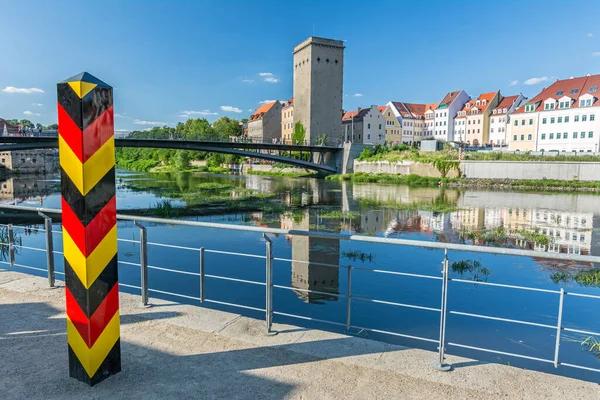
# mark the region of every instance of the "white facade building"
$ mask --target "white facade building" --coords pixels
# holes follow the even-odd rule
[[[510,119],[510,115],[526,98],[521,94],[517,95],[504,97],[496,108],[494,108],[490,116],[489,133],[488,137],[491,144],[495,147],[503,147],[508,145],[507,129]]]
[[[463,90],[447,93],[435,110],[434,114],[433,129],[433,135],[435,139],[450,141],[454,141],[454,120],[459,110],[461,110],[466,102],[470,100],[470,96]]]

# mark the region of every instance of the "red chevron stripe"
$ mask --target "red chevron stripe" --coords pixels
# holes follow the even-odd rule
[[[119,301],[118,282],[108,294],[89,320],[87,319],[85,314],[81,309],[67,286],[66,289],[66,306],[67,314],[79,333],[86,343],[89,349],[91,348],[119,308]]]
[[[82,132],[69,115],[59,103],[58,106],[58,114],[59,134],[65,141],[77,157],[82,161],[83,159],[83,137]]]
[[[61,195],[62,209],[62,225],[69,234],[84,256],[87,257],[91,254],[106,235],[113,227],[116,223],[116,194],[111,199],[93,219],[88,225],[84,227],[80,220],[63,197]]]
[[[88,126],[87,126],[83,132],[83,147],[82,162],[86,162],[102,145],[114,135],[114,118],[113,107],[111,106]]]

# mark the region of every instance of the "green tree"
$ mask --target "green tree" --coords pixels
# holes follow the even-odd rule
[[[296,122],[294,126],[294,131],[292,135],[292,143],[295,144],[303,144],[305,139],[306,130],[302,123],[298,122]]]
[[[328,143],[328,136],[324,133],[317,137],[316,144],[320,146],[326,146]]]
[[[45,129],[52,130],[57,130],[58,128],[58,124],[52,124],[47,126],[46,125]]]
[[[219,137],[223,140],[227,140],[230,136],[240,136],[242,133],[242,126],[238,120],[224,116],[216,120],[213,124],[213,128],[218,137]]]
[[[42,125],[39,123],[37,123],[36,126],[37,129],[42,129]]]
[[[183,150],[179,150],[176,154],[175,159],[175,168],[179,170],[184,170],[189,168],[190,166],[190,161],[189,154],[187,151]]]
[[[26,119],[23,119],[18,123],[24,126],[33,127],[34,125],[31,121]]]

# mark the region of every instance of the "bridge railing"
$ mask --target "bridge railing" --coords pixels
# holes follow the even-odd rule
[[[279,316],[331,325],[348,330],[353,329],[436,344],[438,353],[433,367],[444,372],[452,368],[445,363],[446,347],[458,348],[524,359],[542,363],[596,372],[600,369],[561,361],[560,355],[561,335],[566,332],[584,335],[600,336],[600,332],[579,329],[575,326],[566,324],[563,306],[566,297],[575,297],[599,302],[600,296],[567,291],[563,287],[558,290],[466,279],[450,278],[449,273],[449,251],[504,255],[550,260],[575,261],[600,265],[600,257],[571,254],[550,253],[527,250],[399,239],[273,228],[126,215],[119,214],[117,220],[134,222],[140,230],[139,240],[119,238],[119,242],[133,243],[140,246],[140,263],[118,261],[123,266],[140,268],[141,286],[119,283],[123,287],[140,291],[143,305],[148,305],[149,293],[169,296],[200,304],[208,303],[265,313],[265,334],[274,334],[272,327],[273,316]],[[373,243],[406,247],[443,250],[440,276],[432,275],[313,262],[273,256],[274,243],[268,235],[283,235]],[[554,353],[546,357],[538,357],[445,340],[448,332],[447,315],[458,315],[469,318],[542,328],[555,335]],[[514,293],[529,292],[555,296],[557,324],[540,323],[526,320],[473,313],[448,308],[449,287],[464,284],[493,287],[506,291],[506,296],[513,297]],[[0,264],[47,273],[50,287],[54,285],[54,276],[65,274],[54,270],[53,256],[64,254],[53,246],[53,235],[63,234],[58,230],[52,230],[52,220],[48,215],[60,214],[61,210],[55,209],[0,205],[0,209],[37,212],[45,219],[44,229],[7,224],[2,225],[8,232],[0,242],[0,249],[4,247],[2,254],[8,253],[8,261],[0,261]],[[207,247],[191,247],[148,241],[145,224],[156,226],[184,226],[205,229],[262,233],[266,243],[262,254],[221,250]],[[357,271],[384,276],[397,276],[439,283],[439,308],[418,304],[404,303],[358,295],[353,292],[353,274]],[[392,331],[354,324],[352,316],[352,306],[353,302],[379,304],[439,315],[439,334],[434,337],[426,337],[399,331]],[[282,262],[307,263],[347,271],[347,289],[344,294],[273,284],[274,261]],[[273,289],[278,289],[325,296],[333,296],[346,302],[344,323],[279,311],[277,305],[273,303]],[[242,258],[264,260],[265,280],[261,281],[206,273],[205,255],[210,253]],[[264,308],[208,298],[205,293],[212,280],[228,281],[265,288]],[[196,253],[198,262],[198,270],[190,271],[151,265],[148,258],[148,247],[160,247]],[[148,270],[154,270],[191,277],[199,281],[200,288],[196,296],[153,288],[148,279]],[[45,234],[46,248],[29,247],[15,241],[15,231],[23,229],[36,230]],[[18,263],[15,249],[25,249],[46,253],[47,269]]]

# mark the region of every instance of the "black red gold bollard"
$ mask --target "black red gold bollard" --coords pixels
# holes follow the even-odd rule
[[[57,84],[58,102],[59,150],[61,181],[63,237],[66,292],[67,332],[70,376],[92,386],[121,370],[120,343],[119,295],[118,290],[115,169],[113,94],[110,86],[87,73],[82,73]]]

